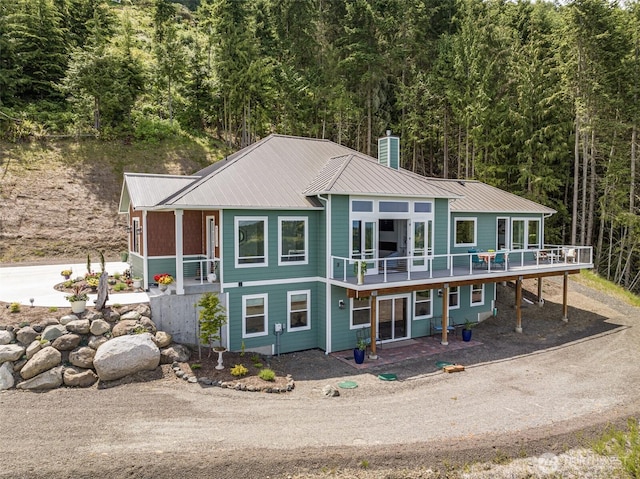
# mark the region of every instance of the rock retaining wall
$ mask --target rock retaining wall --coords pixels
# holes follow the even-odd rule
[[[0,328],[0,390],[15,388],[29,390],[45,390],[63,386],[74,387],[90,387],[98,381],[110,381],[141,371],[154,369],[160,364],[170,364],[176,361],[188,361],[191,351],[185,346],[173,343],[171,335],[157,329],[152,319],[149,305],[141,304],[119,313],[112,310],[101,312],[87,310],[81,314],[48,319],[35,324],[22,324],[18,327],[6,326]]]

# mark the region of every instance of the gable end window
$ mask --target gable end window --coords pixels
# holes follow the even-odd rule
[[[263,266],[267,266],[268,264],[266,253],[268,250],[268,230],[266,217],[257,217],[253,218],[245,217],[240,217],[235,219],[235,231],[236,267]]]
[[[456,247],[461,247],[476,246],[477,226],[475,218],[456,218],[455,220],[454,243]]]
[[[307,218],[293,218],[281,217],[279,220],[279,264],[283,265],[304,264],[308,264],[308,225]]]
[[[267,316],[268,306],[268,298],[265,293],[260,295],[253,295],[243,296],[242,301],[242,337],[247,338],[267,335],[268,315]]]

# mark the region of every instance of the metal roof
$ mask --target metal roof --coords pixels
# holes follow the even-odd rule
[[[556,210],[519,196],[479,181],[471,180],[432,179],[443,187],[461,196],[462,197],[451,202],[450,208],[452,212],[475,212],[502,213],[515,213],[554,214]]]
[[[162,175],[157,174],[124,173],[124,181],[119,208],[119,213],[128,213],[129,202],[132,203],[136,209],[143,209],[150,208],[155,206],[169,195],[179,190],[192,183],[198,178],[194,176]]]

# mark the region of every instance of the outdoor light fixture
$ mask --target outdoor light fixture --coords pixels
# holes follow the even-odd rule
[[[344,300],[339,300],[339,301],[338,305],[339,309],[345,309],[345,304]]]
[[[29,300],[31,304],[31,307],[34,307],[34,298],[30,298]]]

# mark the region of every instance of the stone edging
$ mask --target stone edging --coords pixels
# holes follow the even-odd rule
[[[198,378],[193,375],[187,374],[183,371],[178,362],[173,362],[171,366],[173,371],[177,378],[181,378],[189,383],[199,383],[206,386],[214,386],[241,391],[275,393],[282,393],[291,392],[295,387],[295,383],[290,374],[286,376],[287,382],[287,386],[283,388],[274,387],[267,385],[263,387],[248,386],[240,382],[226,381],[217,381],[206,377]]]

